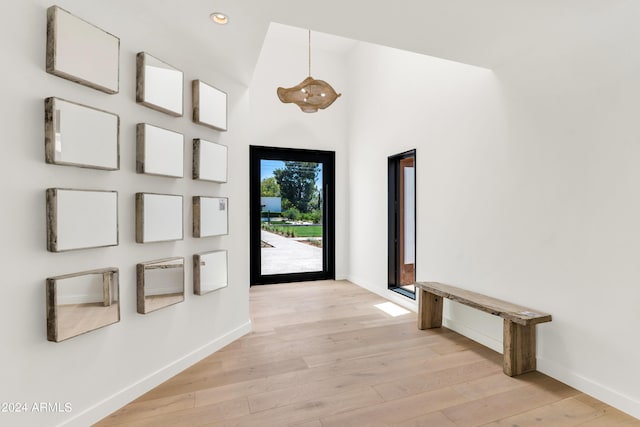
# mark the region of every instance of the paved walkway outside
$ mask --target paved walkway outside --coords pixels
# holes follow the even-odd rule
[[[283,237],[276,234],[261,230],[261,239],[273,247],[261,249],[261,275],[293,273],[322,271],[322,248],[315,247],[308,244],[299,242],[293,239]]]

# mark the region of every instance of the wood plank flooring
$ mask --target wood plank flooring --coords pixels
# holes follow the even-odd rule
[[[184,371],[98,423],[97,427],[116,426],[222,426],[374,427],[379,426],[417,427],[515,426],[574,427],[623,427],[640,426],[639,421],[538,372],[512,378],[502,374],[502,356],[447,329],[417,330],[415,313],[392,317],[373,306],[385,300],[348,282],[340,281],[315,282],[254,287],[250,290],[251,313],[254,331]]]

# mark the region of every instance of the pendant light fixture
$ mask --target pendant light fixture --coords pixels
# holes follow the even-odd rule
[[[320,109],[324,109],[331,105],[340,95],[326,82],[322,80],[317,80],[311,77],[311,31],[308,29],[308,58],[309,76],[296,86],[289,88],[278,87],[277,94],[281,102],[286,103],[294,103],[298,105],[303,112],[310,113],[316,112]]]

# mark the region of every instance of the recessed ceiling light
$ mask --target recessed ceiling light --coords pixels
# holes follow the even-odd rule
[[[219,12],[215,12],[210,15],[210,17],[214,23],[223,25],[227,24],[229,22],[229,18],[226,14]]]

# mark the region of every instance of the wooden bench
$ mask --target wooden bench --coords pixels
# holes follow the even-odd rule
[[[502,317],[504,321],[503,341],[504,357],[503,370],[506,375],[513,376],[536,370],[536,332],[535,325],[539,323],[550,322],[552,319],[550,314],[542,313],[528,308],[448,285],[435,282],[416,282],[415,286],[419,294],[418,328],[422,330],[441,327],[442,323],[443,303],[443,298],[447,298],[462,304],[470,306],[488,313]]]

